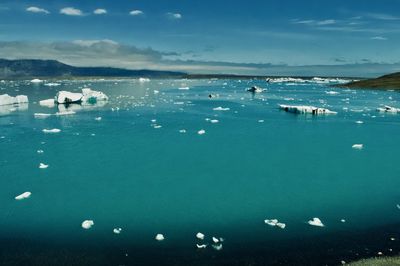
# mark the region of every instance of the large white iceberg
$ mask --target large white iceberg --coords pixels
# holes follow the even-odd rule
[[[95,103],[99,101],[106,101],[108,100],[108,96],[103,93],[103,92],[91,90],[90,88],[84,88],[83,90],[82,88],[82,93],[76,93],[65,91],[59,91],[56,96],[55,98],[55,102],[59,104],[80,103]]]
[[[19,95],[15,97],[10,96],[7,94],[2,94],[4,95],[0,95],[0,105],[17,105],[19,104],[28,103],[28,97],[24,95]]]
[[[287,105],[279,105],[280,109],[285,110],[283,111],[299,114],[311,114],[315,115],[326,114],[337,114],[337,112],[331,111],[327,109],[323,108],[316,107],[312,106],[305,106]]]
[[[394,113],[400,113],[400,108],[397,108],[389,106],[385,105],[387,106],[385,106],[382,108],[377,108],[377,111],[381,112]]]

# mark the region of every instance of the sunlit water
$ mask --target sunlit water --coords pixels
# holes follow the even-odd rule
[[[206,80],[154,80],[140,83],[136,80],[107,80],[57,81],[62,85],[53,87],[21,81],[0,83],[0,94],[27,94],[31,103],[20,110],[1,109],[0,121],[0,237],[10,239],[22,238],[49,243],[56,241],[77,244],[96,243],[100,245],[112,242],[122,246],[132,245],[157,250],[160,246],[177,248],[194,252],[196,243],[212,243],[211,236],[224,237],[223,250],[269,241],[286,241],[289,246],[292,238],[313,236],[346,231],[349,235],[355,230],[386,226],[400,222],[400,211],[396,206],[400,201],[400,170],[398,153],[400,149],[400,115],[378,113],[375,109],[383,104],[399,107],[400,94],[391,91],[347,90],[314,83],[285,83],[269,84],[263,80]],[[83,108],[78,105],[69,107],[77,114],[62,117],[35,118],[34,113],[56,113],[59,109],[39,106],[38,101],[54,97],[58,90],[79,91],[83,86],[105,92],[111,99],[104,105]],[[278,104],[297,104],[325,107],[339,114],[326,116],[297,115],[278,110]],[[264,219],[276,218],[287,225],[282,229],[264,224]],[[254,84],[268,90],[254,95],[244,90]],[[326,227],[314,227],[306,224],[312,217],[319,217]],[[28,199],[18,202],[13,197],[30,190],[33,195]],[[94,220],[94,226],[89,230],[81,229],[81,222],[87,219]],[[43,134],[42,129],[61,128],[59,134]],[[153,239],[158,232],[164,234],[165,239],[161,244]],[[200,231],[206,235],[205,241],[196,241],[195,234]],[[364,144],[363,150],[352,149],[353,144]],[[122,227],[121,235],[112,234],[115,227]],[[39,169],[39,163],[49,164],[48,169]],[[230,108],[225,111],[212,110],[217,107]],[[219,95],[210,99],[208,94]],[[326,94],[334,90],[339,94]],[[197,134],[204,129],[205,135]]]

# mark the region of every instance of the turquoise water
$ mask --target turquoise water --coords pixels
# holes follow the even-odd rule
[[[328,87],[324,84],[283,83],[269,84],[262,80],[157,80],[141,83],[136,80],[81,80],[77,81],[57,81],[62,85],[53,87],[21,81],[0,83],[0,94],[27,94],[30,101],[28,109],[2,113],[0,119],[0,237],[5,238],[26,238],[48,243],[61,240],[67,243],[104,243],[117,241],[121,246],[133,245],[157,249],[160,244],[153,239],[156,233],[164,234],[163,246],[195,249],[195,234],[200,231],[206,235],[206,243],[211,243],[211,236],[224,237],[224,251],[236,246],[276,240],[285,241],[290,245],[290,239],[346,231],[349,235],[354,231],[400,223],[400,211],[396,206],[400,201],[400,167],[398,163],[400,116],[378,113],[375,109],[383,104],[399,107],[400,95],[392,91],[350,90]],[[38,101],[51,98],[60,90],[78,91],[85,86],[102,91],[111,98],[106,105],[83,109],[71,105],[77,114],[62,117],[35,118],[34,113],[55,113],[59,109],[39,106]],[[326,116],[295,115],[278,110],[278,104],[295,104],[325,106],[339,114]],[[284,230],[264,225],[264,219],[276,218],[287,224]],[[308,225],[307,220],[318,216],[326,226],[321,228]],[[268,90],[254,95],[244,90],[254,84]],[[18,202],[13,197],[30,190],[33,195],[28,199]],[[95,225],[89,230],[83,230],[80,223],[87,219],[94,220]],[[43,134],[44,129],[58,128],[62,131],[57,134]],[[351,149],[356,142],[365,145],[363,150]],[[117,227],[122,227],[122,233],[116,236],[112,231]],[[39,163],[49,164],[48,169],[39,169]],[[230,109],[226,111],[212,110],[219,106]],[[206,130],[204,136],[196,133],[202,129]],[[208,94],[220,94],[209,100]],[[325,93],[333,90],[339,93],[334,95]],[[212,123],[207,119],[217,119],[219,123]],[[154,128],[154,123],[163,127]]]

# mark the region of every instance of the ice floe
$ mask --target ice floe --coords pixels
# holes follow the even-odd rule
[[[324,225],[319,218],[314,218],[310,220],[307,222],[309,225],[320,227],[324,227]]]
[[[99,101],[106,101],[108,100],[108,96],[103,93],[103,92],[91,90],[90,88],[83,88],[81,93],[72,92],[66,91],[60,91],[56,94],[55,101],[56,103],[60,104],[81,103],[86,103],[93,104],[98,102]]]
[[[60,116],[71,115],[76,114],[76,112],[71,110],[67,111],[67,110],[63,111],[57,112],[55,114],[56,116]]]
[[[358,149],[359,150],[363,149],[364,145],[362,144],[356,144],[352,145],[353,150],[354,149]]]
[[[97,117],[93,120],[100,121],[102,120],[102,117]]]
[[[91,103],[91,104],[95,103],[99,101],[108,101],[108,96],[103,93],[103,92],[91,90],[90,88],[85,88],[81,90],[83,95],[82,100],[82,102],[87,103]]]
[[[328,114],[337,114],[337,112],[331,111],[328,109],[311,106],[305,106],[287,105],[279,105],[280,109],[281,109],[287,112],[299,114],[311,114],[315,115]]]
[[[53,114],[43,113],[34,113],[34,117],[37,118],[46,118],[51,116]]]
[[[82,222],[81,226],[82,228],[87,230],[91,228],[94,224],[94,221],[92,220],[86,220]]]
[[[223,246],[220,242],[219,244],[212,245],[213,248],[218,251],[222,250]]]
[[[46,169],[50,166],[49,165],[42,163],[40,163],[39,166],[40,169]]]
[[[114,234],[120,234],[122,230],[122,228],[114,228],[113,231]]]
[[[150,79],[149,78],[145,78],[141,77],[137,80],[141,83],[150,82]]]
[[[196,244],[197,248],[200,249],[204,249],[208,246],[205,244]]]
[[[43,81],[43,80],[35,78],[36,79],[33,79],[29,82],[34,83],[42,83]]]
[[[185,129],[181,129],[180,128],[179,133],[186,133],[186,130]]]
[[[55,100],[53,99],[45,99],[47,100],[43,100],[39,101],[39,105],[42,106],[52,108],[55,106]]]
[[[15,200],[22,200],[26,199],[30,197],[32,193],[30,192],[25,192],[15,197]]]
[[[190,88],[186,86],[184,87],[177,88],[180,90],[189,90]]]
[[[274,226],[276,226],[282,229],[285,229],[286,225],[285,223],[282,223],[277,220],[279,219],[267,219],[263,221],[265,222],[264,223],[270,226],[276,227]]]
[[[61,132],[61,130],[56,128],[52,129],[43,129],[42,131],[45,133],[52,134],[53,133],[57,133]]]
[[[155,237],[156,240],[159,241],[163,241],[165,238],[163,234],[157,234]]]
[[[198,134],[201,135],[205,134],[207,132],[203,129],[202,129],[198,131]]]
[[[56,94],[55,101],[56,103],[60,104],[79,103],[82,101],[83,94],[81,93],[76,93],[65,91],[60,91]]]
[[[251,88],[245,89],[249,92],[256,93],[260,93],[264,91],[265,90],[257,86],[252,86]]]
[[[229,108],[225,108],[220,106],[220,107],[213,108],[214,111],[228,111],[231,109]]]
[[[43,85],[50,87],[54,87],[62,85],[60,83],[48,82],[50,83],[46,83]]]
[[[392,113],[400,113],[400,108],[397,108],[389,106],[385,105],[387,106],[385,106],[382,108],[377,108],[377,111],[381,112]]]
[[[3,105],[17,105],[30,102],[29,101],[28,98],[26,95],[20,95],[13,97],[7,94],[2,94],[4,95],[0,95],[0,106]]]
[[[204,240],[205,235],[203,233],[199,232],[196,234],[196,238],[201,239],[199,240]]]

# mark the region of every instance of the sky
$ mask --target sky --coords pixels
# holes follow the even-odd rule
[[[108,66],[135,69],[153,69],[176,70],[194,73],[224,73],[258,75],[325,75],[374,76],[400,70],[400,0],[367,1],[363,0],[229,0],[105,0],[101,1],[85,0],[58,1],[38,0],[0,0],[0,58],[17,59],[23,58],[54,59],[76,66]]]

